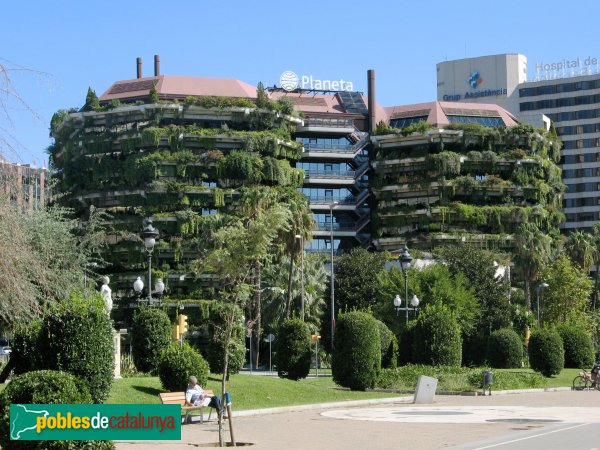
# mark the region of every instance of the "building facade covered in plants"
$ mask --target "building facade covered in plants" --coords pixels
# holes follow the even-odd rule
[[[227,213],[242,207],[243,191],[260,185],[277,192],[282,201],[292,196],[303,198],[296,190],[303,184],[304,172],[294,167],[302,153],[302,143],[293,141],[291,131],[303,121],[295,115],[291,103],[284,101],[270,101],[265,91],[236,80],[157,76],[116,82],[99,98],[90,90],[84,109],[73,112],[59,112],[53,117],[52,134],[56,142],[48,149],[59,191],[66,193],[62,200],[82,216],[93,206],[107,213],[114,232],[110,237],[105,272],[111,275],[111,285],[116,295],[131,293],[137,276],[145,277],[146,259],[139,236],[145,218],[151,218],[160,235],[153,253],[153,280],[160,276],[168,285],[170,295],[188,296],[210,285],[211,280],[196,277],[190,264],[198,258],[198,229],[206,216],[217,217],[218,212]]]
[[[548,233],[558,235],[558,227],[564,217],[560,210],[564,187],[557,163],[560,157],[560,143],[554,134],[518,123],[511,114],[496,105],[468,104],[435,102],[387,109],[388,124],[381,122],[372,139],[374,150],[372,191],[376,199],[376,207],[373,214],[375,247],[381,250],[394,250],[407,243],[410,247],[429,249],[447,243],[465,243],[508,250],[512,249],[515,229],[522,223],[533,222]]]

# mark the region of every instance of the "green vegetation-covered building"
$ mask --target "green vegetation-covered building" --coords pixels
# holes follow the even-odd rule
[[[372,191],[377,200],[373,214],[375,247],[382,250],[395,250],[407,243],[411,247],[432,248],[445,243],[469,243],[480,246],[508,249],[513,247],[513,233],[521,223],[533,222],[548,233],[558,233],[558,225],[564,219],[560,209],[564,187],[558,165],[560,145],[554,134],[517,123],[511,115],[497,105],[473,105],[439,102],[388,109],[390,126],[380,122],[376,135],[371,137],[374,147]]]

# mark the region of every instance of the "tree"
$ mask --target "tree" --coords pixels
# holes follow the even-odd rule
[[[570,259],[582,269],[587,270],[594,262],[596,249],[593,235],[578,230],[571,233],[568,237],[565,243],[565,249]]]
[[[270,104],[270,100],[262,82],[259,82],[257,86],[257,93],[256,106],[259,108],[268,108]]]
[[[340,256],[336,259],[334,267],[335,271],[335,298],[338,310],[347,311],[355,309],[364,311],[375,305],[379,288],[377,277],[380,273],[384,271],[388,256],[386,253],[376,252],[370,252],[360,247],[356,247],[347,254]]]
[[[292,289],[292,298],[297,305],[302,294],[302,283],[304,283],[304,309],[305,313],[304,320],[313,335],[319,331],[321,318],[325,307],[325,293],[327,285],[327,279],[329,275],[325,267],[325,262],[322,255],[314,253],[306,255],[303,261],[303,273],[299,270],[293,270]],[[281,268],[288,266],[288,257],[284,255],[281,259],[272,261],[264,265],[261,289],[262,293],[262,319],[266,327],[274,328],[282,323],[286,316],[287,300],[288,296],[285,289],[288,276]]]
[[[92,87],[88,87],[85,104],[83,108],[84,111],[96,111],[101,109],[101,105],[100,104],[99,99],[95,91],[90,88]]]
[[[73,291],[84,290],[84,280],[89,274],[89,261],[103,262],[98,253],[103,244],[106,230],[103,213],[91,209],[88,220],[84,221],[73,219],[69,208],[51,207],[26,213],[13,206],[8,199],[0,197],[0,234],[3,244],[0,249],[0,320],[10,325],[16,321],[27,321],[40,313],[42,304],[60,299],[67,299]]]
[[[592,282],[588,275],[581,269],[573,264],[565,255],[561,255],[550,263],[547,267],[542,270],[541,279],[548,280],[548,288],[543,290],[543,297],[540,302],[541,320],[546,325],[554,324],[558,325],[565,322],[569,316],[576,315],[585,315],[585,311],[588,300],[592,290]]]
[[[456,278],[460,273],[466,277],[468,285],[472,286],[479,305],[479,311],[474,317],[473,329],[463,334],[463,363],[468,364],[482,364],[485,358],[487,338],[492,331],[510,326],[511,316],[511,311],[507,293],[510,286],[505,278],[496,279],[497,261],[504,261],[505,257],[488,250],[476,248],[472,246],[462,246],[458,247],[442,247],[438,252]],[[461,329],[465,323],[460,314],[456,314],[460,319]]]
[[[515,236],[515,265],[523,277],[525,288],[525,305],[527,309],[531,310],[531,288],[533,283],[539,279],[539,274],[543,267],[549,259],[552,247],[552,238],[545,234],[534,223],[524,223],[519,227]]]
[[[47,74],[18,65],[4,59],[0,58],[0,99],[0,155],[5,155],[10,152],[13,156],[19,156],[17,149],[22,146],[14,136],[11,130],[14,127],[13,112],[17,110],[23,110],[30,114],[35,120],[40,120],[40,116],[36,112],[22,96],[13,83],[13,75],[20,74],[34,75],[39,78],[46,78]]]
[[[229,217],[223,226],[207,229],[200,241],[205,245],[205,250],[199,259],[194,262],[198,273],[211,272],[219,278],[221,288],[220,294],[224,302],[244,308],[252,297],[257,287],[255,280],[257,265],[268,259],[280,232],[289,225],[291,214],[283,203],[275,202],[269,202],[261,209],[260,214],[256,213],[237,217]],[[224,348],[229,348],[233,333],[235,321],[235,308],[232,307],[224,325],[222,339]],[[222,383],[221,394],[225,396],[229,359],[229,352],[224,352]],[[221,420],[219,422],[219,444],[223,445]]]

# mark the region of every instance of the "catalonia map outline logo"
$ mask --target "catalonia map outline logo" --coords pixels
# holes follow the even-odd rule
[[[478,71],[474,71],[470,76],[468,80],[469,85],[473,88],[478,88],[478,87],[483,81]]]
[[[280,77],[280,83],[282,88],[287,91],[293,91],[298,88],[299,84],[299,78],[295,72],[287,70],[283,72]]]

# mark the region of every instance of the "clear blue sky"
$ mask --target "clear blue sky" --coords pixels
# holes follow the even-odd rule
[[[521,53],[528,57],[530,77],[537,61],[549,62],[600,55],[597,21],[600,14],[600,2],[589,0],[570,2],[554,0],[534,1],[472,2],[439,0],[402,2],[389,0],[305,1],[155,1],[37,1],[5,2],[0,30],[2,64],[11,63],[45,73],[40,77],[28,71],[11,72],[12,80],[22,96],[39,116],[39,121],[17,109],[10,111],[14,121],[10,132],[21,144],[16,155],[0,149],[10,161],[42,164],[47,155],[49,120],[57,109],[83,106],[88,85],[100,95],[116,80],[135,78],[135,57],[142,56],[145,76],[152,76],[154,53],[161,56],[161,74],[238,78],[254,85],[261,81],[266,85],[279,84],[279,75],[285,70],[331,80],[345,79],[353,82],[356,90],[366,91],[366,71],[371,68],[376,70],[378,103],[388,106],[436,100],[436,62],[502,53]]]

